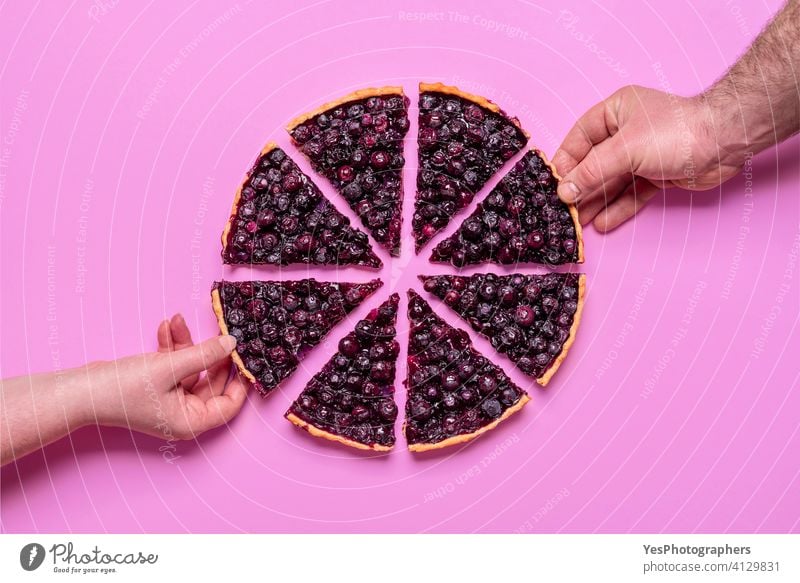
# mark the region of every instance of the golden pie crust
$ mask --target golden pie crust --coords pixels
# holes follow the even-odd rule
[[[490,423],[469,434],[457,435],[436,443],[425,443],[409,444],[408,449],[413,452],[422,452],[439,449],[470,441],[478,437],[484,433],[493,429],[502,421],[506,419],[522,408],[530,399],[528,395],[523,394],[518,403],[506,410],[501,417]]]
[[[223,335],[228,335],[228,328],[224,318],[224,313],[218,288],[211,291],[213,311],[216,315],[220,330]],[[252,383],[256,383],[257,381],[255,377],[245,366],[238,352],[234,349],[231,354],[231,359],[236,365],[240,373]]]
[[[287,413],[285,417],[295,425],[305,430],[312,435],[316,437],[320,437],[331,441],[338,442],[347,446],[363,450],[374,451],[382,451],[380,452],[390,451],[393,447],[376,444],[369,445],[354,441],[344,437],[336,435],[321,429],[303,420],[292,413]]]
[[[575,204],[569,203],[571,204],[567,204],[575,228],[577,248],[577,258],[576,263],[584,263],[584,247],[581,224],[579,220],[578,211]],[[542,151],[534,147],[532,149],[545,163],[547,165],[558,182],[560,182],[562,179],[556,168]]]
[[[339,106],[348,103],[377,96],[391,95],[404,96],[403,88],[399,86],[385,86],[376,88],[367,88],[355,91],[337,100],[324,104],[313,110],[296,117],[290,121],[286,128],[290,132],[300,125],[322,113]]]
[[[228,244],[229,236],[231,230],[238,211],[241,198],[241,192],[247,183],[252,171],[252,168],[245,176],[235,195],[229,219],[225,226],[221,236],[222,247],[224,252]],[[258,160],[271,151],[279,146],[274,142],[269,142],[262,149],[257,159]]]
[[[419,92],[434,92],[447,94],[459,97],[472,102],[495,113],[502,115],[511,122],[524,134],[526,138],[530,138],[530,134],[521,127],[519,120],[515,117],[510,116],[505,112],[495,103],[483,97],[466,92],[454,86],[450,86],[439,83],[425,83],[421,82],[419,85]]]
[[[579,274],[579,291],[577,303],[577,307],[569,335],[563,346],[561,351],[554,361],[541,377],[537,378],[537,382],[542,386],[546,386],[552,377],[561,365],[574,341],[581,318],[585,299],[586,287],[586,274]]]

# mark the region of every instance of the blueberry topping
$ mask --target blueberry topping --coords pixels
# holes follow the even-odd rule
[[[419,166],[413,226],[417,252],[461,210],[471,202],[474,196],[505,162],[523,147],[527,140],[516,118],[511,118],[501,111],[495,111],[458,96],[437,92],[423,91],[420,95],[418,150]],[[489,228],[479,221],[472,221],[467,228],[469,241],[477,243]]]
[[[359,322],[351,333],[341,339],[338,345],[339,350],[312,379],[291,406],[286,415],[292,414],[317,428],[337,436],[369,446],[377,445],[391,447],[395,442],[394,425],[398,411],[394,399],[395,361],[397,354],[392,345],[396,342],[393,335],[377,338],[374,330],[395,329],[399,295],[393,294],[389,299]],[[364,370],[368,371],[370,381],[365,381]]]
[[[240,192],[240,199],[229,221],[229,229],[222,252],[223,262],[230,264],[314,264],[357,265],[375,268],[382,266],[381,262],[371,249],[365,233],[349,225],[348,221],[324,196],[319,189],[280,148],[273,148],[257,160]]]
[[[290,130],[292,138],[310,160],[314,169],[332,182],[377,241],[387,248],[393,256],[399,256],[401,228],[403,141],[408,129],[408,99],[400,94],[357,99],[330,109],[313,117]]]
[[[538,378],[547,371],[561,352],[573,326],[580,289],[579,274],[552,274],[545,275],[518,275],[500,276],[492,274],[478,274],[470,277],[456,276],[422,276],[424,289],[439,298],[469,323],[474,330],[488,338],[496,350],[507,355],[526,374]],[[478,377],[479,391],[489,394],[493,389],[490,378]],[[454,292],[459,294],[459,300],[453,301]]]
[[[472,434],[500,418],[505,411],[519,402],[526,393],[513,383],[502,370],[475,351],[466,333],[450,326],[432,312],[430,306],[413,291],[409,291],[409,304],[408,311],[410,323],[408,357],[408,398],[406,408],[406,436],[410,444],[434,444],[455,436]]]
[[[313,279],[280,282],[274,281],[216,282],[213,287],[219,295],[224,321],[229,333],[237,339],[236,351],[248,372],[255,377],[254,384],[263,395],[268,394],[283,380],[293,373],[301,359],[327,335],[329,331],[364,299],[380,287],[380,279],[365,284],[320,282]],[[357,300],[348,302],[347,297]]]
[[[535,263],[559,265],[578,261],[578,227],[567,205],[560,200],[556,194],[557,180],[537,151],[531,149],[508,173],[452,236],[442,241],[434,248],[431,258],[433,262],[448,262],[457,267],[472,264],[489,262],[505,264],[520,263]]]

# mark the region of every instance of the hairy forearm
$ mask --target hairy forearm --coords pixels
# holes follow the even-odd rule
[[[82,398],[74,394],[79,390],[81,373],[79,369],[58,373],[44,374],[8,379],[0,381],[0,466],[47,445],[87,423],[86,416],[81,404]]]
[[[783,140],[800,131],[800,0],[789,0],[785,6],[765,28],[743,56],[710,88],[702,96],[711,111],[712,124],[717,143],[722,148],[721,157],[740,158],[750,153],[757,153]]]

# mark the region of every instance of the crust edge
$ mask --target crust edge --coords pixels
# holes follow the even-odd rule
[[[385,86],[383,87],[373,87],[357,90],[346,95],[336,100],[323,104],[315,109],[300,115],[291,120],[286,126],[286,130],[290,132],[303,123],[322,113],[345,103],[374,96],[389,95],[404,95],[402,86]]]
[[[577,246],[577,260],[574,262],[580,264],[584,263],[584,245],[582,229],[578,214],[577,205],[570,203],[567,206],[574,225],[576,236]],[[533,150],[545,163],[551,171],[556,180],[560,182],[562,178],[553,164],[543,152],[534,146]]]
[[[390,451],[392,447],[377,444],[369,445],[364,444],[339,436],[318,428],[312,424],[307,422],[290,412],[286,412],[285,418],[296,426],[306,431],[313,436],[340,443],[346,446],[362,450],[385,452]]]
[[[252,172],[252,167],[245,175],[243,180],[236,192],[233,202],[229,218],[225,225],[221,236],[222,248],[223,262],[227,263],[223,257],[228,245],[230,232],[232,228],[233,222],[236,216],[241,199],[241,192],[248,180]],[[271,141],[264,146],[258,156],[256,161],[274,149],[278,147],[276,143]]]
[[[433,83],[419,82],[419,92],[432,92],[443,93],[456,96],[472,102],[493,112],[502,115],[509,120],[524,134],[526,138],[530,139],[530,135],[526,130],[522,128],[518,118],[508,115],[499,105],[484,97],[473,94],[462,90],[455,86],[449,86],[439,82]]]
[[[223,335],[228,335],[228,328],[224,318],[224,314],[218,288],[211,291],[212,301],[212,306],[217,319],[220,330]],[[255,384],[257,381],[255,377],[245,366],[238,352],[234,349],[231,354],[231,358],[236,365],[240,373],[252,383]]]
[[[561,351],[551,365],[542,376],[536,379],[541,386],[546,386],[563,362],[570,348],[574,342],[581,319],[585,298],[586,278],[586,274],[579,274],[579,293],[576,311],[569,335],[563,346]]]
[[[491,423],[471,433],[467,434],[454,436],[437,443],[409,444],[408,449],[412,452],[422,452],[434,450],[468,442],[493,429],[503,421],[521,409],[524,405],[530,401],[530,397],[526,394],[523,394],[519,402],[505,411],[502,416]]]

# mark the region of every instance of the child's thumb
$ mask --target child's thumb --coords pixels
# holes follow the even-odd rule
[[[164,354],[166,362],[175,378],[180,379],[204,371],[231,354],[236,345],[236,339],[232,336],[226,335],[208,339],[200,344]]]

